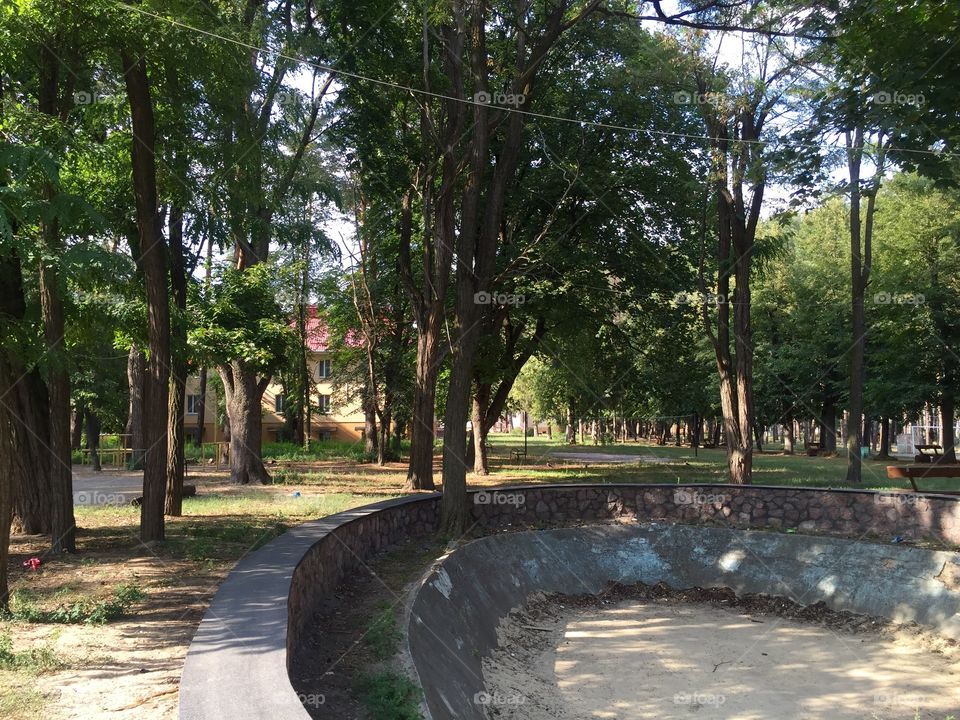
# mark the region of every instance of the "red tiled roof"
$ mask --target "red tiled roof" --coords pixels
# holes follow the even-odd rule
[[[328,350],[329,346],[329,331],[325,322],[320,317],[309,317],[306,322],[306,343],[308,350],[315,352],[324,352]]]
[[[312,352],[327,352],[330,348],[331,341],[329,329],[324,319],[320,314],[316,305],[307,306],[307,316],[305,329],[307,349]],[[357,348],[362,346],[363,342],[361,333],[353,329],[348,330],[343,342],[350,347]],[[296,329],[296,321],[292,320],[290,326]]]

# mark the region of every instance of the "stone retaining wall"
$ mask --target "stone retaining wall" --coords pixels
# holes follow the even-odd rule
[[[296,649],[298,638],[302,637],[304,627],[312,621],[313,612],[324,598],[330,597],[348,574],[362,570],[366,560],[379,551],[393,545],[406,538],[426,535],[435,531],[439,525],[439,495],[428,495],[420,501],[396,505],[339,526],[320,541],[311,546],[294,569],[288,600],[289,627],[287,636],[288,656],[288,667]]]
[[[577,521],[627,520],[690,523],[708,522],[736,528],[798,529],[805,532],[859,538],[922,540],[945,546],[960,546],[960,497],[911,493],[805,488],[787,488],[780,486],[734,486],[727,484],[678,485],[612,485],[552,485],[499,488],[494,491],[479,491],[473,494],[473,516],[482,526],[498,528],[561,524]]]

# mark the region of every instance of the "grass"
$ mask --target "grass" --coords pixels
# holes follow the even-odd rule
[[[65,661],[59,657],[53,647],[53,643],[49,641],[39,646],[21,651],[15,651],[12,638],[9,634],[0,634],[0,670],[10,671],[14,670],[26,673],[30,675],[36,675],[61,669],[66,665]]]
[[[373,718],[380,720],[420,720],[419,704],[420,690],[411,680],[391,670],[384,670],[363,675],[356,682],[356,693],[367,708]]]
[[[46,711],[48,701],[42,693],[23,683],[21,675],[8,672],[0,671],[0,688],[4,688],[0,695],[0,717],[21,720],[44,720],[50,716]],[[3,676],[10,675],[9,679]]]
[[[80,624],[101,625],[128,614],[132,606],[145,598],[145,594],[137,585],[121,584],[115,587],[112,595],[107,598],[94,599],[84,598],[67,603],[61,603],[52,609],[43,608],[36,603],[35,595],[26,588],[18,588],[11,596],[11,615],[13,619],[34,623]],[[57,591],[51,597],[56,598],[76,592],[74,588],[68,586]],[[2,662],[2,647],[0,647],[0,662]]]
[[[377,612],[368,624],[363,635],[363,639],[375,658],[380,661],[387,660],[396,654],[402,634],[397,624],[396,612],[394,606],[387,602],[382,602],[378,607]]]
[[[520,475],[517,462],[508,460],[510,451],[523,447],[523,435],[490,434],[492,449],[491,478],[526,478],[534,482],[601,482],[646,483],[726,482],[726,455],[723,449],[700,449],[632,442],[627,444],[585,445],[569,445],[559,440],[550,440],[543,436],[527,438],[527,469]],[[754,454],[754,484],[814,487],[851,487],[845,482],[846,457],[813,457],[765,452]],[[907,480],[891,480],[886,477],[886,466],[897,461],[869,459],[864,462],[863,487],[874,489],[907,489],[911,486]],[[639,456],[636,463],[600,464],[587,458],[583,460],[551,457],[556,452],[575,454],[601,453],[610,455]],[[924,481],[923,487],[933,489],[957,489],[958,479],[931,478]],[[645,458],[661,458],[670,462],[651,462]]]

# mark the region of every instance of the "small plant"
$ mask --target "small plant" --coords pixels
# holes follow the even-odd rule
[[[44,672],[50,672],[62,668],[65,664],[57,655],[50,643],[24,651],[18,652],[14,651],[11,635],[5,634],[0,634],[0,670],[19,670],[38,674]]]
[[[397,624],[395,612],[392,607],[382,606],[380,610],[369,623],[363,637],[365,642],[370,648],[377,660],[385,660],[391,657],[396,653],[398,644],[401,638],[401,634]]]
[[[51,610],[42,609],[34,603],[29,594],[21,592],[14,595],[15,608],[12,613],[15,618],[36,623],[79,624],[83,623],[95,625],[102,625],[127,613],[131,606],[145,597],[144,591],[134,585],[121,584],[116,587],[112,597],[95,601],[81,600],[66,604],[62,604]]]
[[[372,717],[382,720],[422,720],[418,707],[420,690],[411,680],[392,671],[381,671],[376,673],[361,675],[356,684],[356,693],[369,710]]]

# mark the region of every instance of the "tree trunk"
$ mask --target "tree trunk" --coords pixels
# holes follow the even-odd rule
[[[374,460],[377,454],[378,443],[378,439],[376,419],[376,409],[368,380],[363,396],[364,424],[364,447],[365,457],[369,460]]]
[[[377,464],[381,467],[385,465],[391,453],[390,441],[391,437],[392,407],[392,399],[387,393],[384,402],[384,410],[380,420],[378,431],[377,456]]]
[[[209,368],[201,366],[199,376],[199,404],[197,416],[197,431],[195,443],[195,447],[201,447],[204,441],[204,437],[206,417],[206,410],[207,388]],[[209,293],[211,283],[212,271],[212,252],[214,240],[213,234],[211,234],[207,241],[206,248],[205,271],[205,293]],[[216,416],[213,421],[216,423]]]
[[[18,421],[9,410],[7,403],[0,403],[0,613],[6,613],[9,609],[9,590],[8,577],[11,522],[14,510],[14,494],[16,485],[23,482],[24,468],[16,439]],[[4,355],[5,351],[0,350],[0,397],[6,397],[12,390],[15,378],[10,375],[10,367]]]
[[[486,427],[484,398],[479,395],[484,391],[478,387],[473,399],[472,410],[473,444],[474,448],[473,457],[473,473],[484,476],[489,475],[489,466],[487,450],[488,429]]]
[[[173,362],[170,379],[168,416],[169,420],[168,437],[169,444],[167,457],[166,470],[167,477],[165,503],[165,515],[177,517],[182,516],[182,501],[185,472],[185,430],[184,423],[185,386],[187,365],[184,359],[178,359]]]
[[[202,447],[204,440],[204,435],[206,415],[207,375],[209,371],[205,366],[200,369],[198,394],[199,405],[197,409],[197,429],[196,438],[194,442],[195,447]]]
[[[943,456],[942,462],[952,464],[956,463],[955,440],[955,405],[953,392],[953,388],[949,387],[941,387],[941,428]]]
[[[870,277],[872,261],[872,233],[876,194],[883,171],[884,146],[881,140],[876,163],[875,186],[868,195],[865,222],[861,223],[861,163],[864,151],[864,134],[862,128],[858,127],[845,133],[850,187],[850,225],[851,266],[852,336],[849,405],[846,429],[847,472],[846,479],[849,484],[860,484],[862,480],[862,462],[861,449],[863,445],[864,389],[866,374],[866,344],[868,328],[865,315],[864,294]]]
[[[84,425],[85,423],[85,408],[81,407],[75,407],[72,413],[71,420],[71,450],[79,450],[82,446]]]
[[[172,323],[172,344],[175,349],[171,363],[170,372],[168,419],[168,449],[166,463],[166,483],[165,514],[176,517],[182,516],[182,503],[185,467],[185,395],[188,367],[186,354],[187,350],[186,306],[187,300],[187,271],[183,248],[183,211],[175,206],[170,209],[169,227],[170,265],[171,283],[177,315],[176,322]]]
[[[566,443],[571,445],[576,444],[576,431],[575,433],[576,421],[574,404],[571,399],[567,405],[567,414],[565,430],[565,437]]]
[[[13,442],[24,470],[14,475],[14,530],[24,534],[50,534],[52,530],[52,513],[49,465],[53,461],[47,450],[47,391],[37,367],[27,371],[11,357],[8,372],[12,389],[3,404],[8,408],[15,424],[12,430],[15,434]]]
[[[429,326],[418,331],[415,386],[411,422],[411,445],[406,488],[412,490],[435,490],[433,477],[434,424],[436,389],[440,358],[439,347],[439,327],[434,327],[432,318]],[[438,314],[436,321],[442,320]]]
[[[821,442],[821,446],[825,452],[836,452],[837,445],[836,430],[836,407],[834,399],[828,396],[824,400],[821,418],[819,420]]]
[[[48,449],[51,459],[49,470],[51,494],[48,500],[51,507],[51,548],[54,553],[75,551],[75,524],[73,512],[70,387],[70,379],[65,348],[65,317],[60,288],[60,278],[55,264],[62,250],[57,222],[44,223],[41,233],[45,250],[40,262],[40,296],[47,364],[48,410]]]
[[[140,535],[143,542],[164,540],[164,505],[166,478],[170,352],[170,322],[167,260],[157,203],[154,116],[146,63],[143,57],[135,58],[123,50],[121,56],[131,113],[132,129],[131,161],[138,230],[138,246],[135,255],[144,278],[148,316],[149,355],[144,385],[143,418],[145,449]]]
[[[890,459],[890,422],[889,418],[885,417],[880,420],[880,438],[879,451],[877,457],[880,460],[886,460]]]
[[[405,424],[398,419],[394,421],[393,436],[393,446],[396,457],[399,458],[401,453],[402,443],[402,439],[404,434]]]
[[[86,414],[86,432],[87,440],[86,444],[90,457],[91,469],[95,472],[102,471],[99,453],[101,424],[98,414],[91,409],[87,409]]]
[[[26,370],[15,345],[2,344],[0,348],[0,414],[0,606],[7,596],[8,544],[11,527],[25,534],[49,534],[51,526],[49,474],[47,468],[49,457],[46,448],[47,417],[46,390],[37,367]],[[0,327],[8,320],[23,321],[26,313],[21,262],[11,243],[7,248],[0,247]],[[12,224],[16,233],[16,220]]]
[[[130,470],[140,470],[143,466],[144,441],[143,418],[143,400],[145,361],[145,357],[136,344],[132,344],[128,356],[127,372],[128,384],[128,415],[125,430],[125,445],[132,450],[130,464]]]
[[[794,421],[791,415],[790,417],[785,418],[783,425],[783,450],[785,455],[794,455],[795,435]]]
[[[229,458],[231,475],[230,482],[238,484],[248,484],[252,483],[269,484],[271,479],[262,461],[262,419],[261,404],[263,394],[269,382],[269,377],[258,380],[254,372],[242,365],[241,361],[234,361],[218,369],[224,386],[230,434]]]

